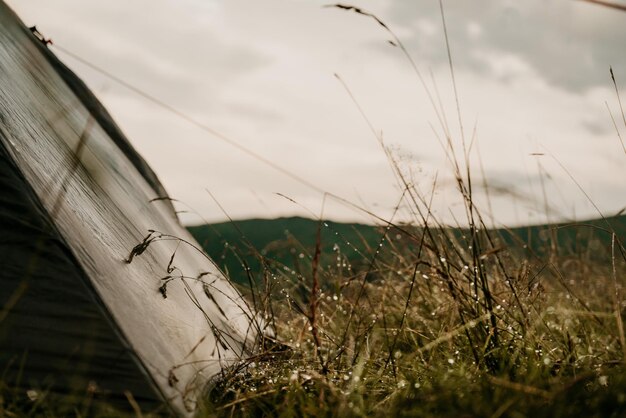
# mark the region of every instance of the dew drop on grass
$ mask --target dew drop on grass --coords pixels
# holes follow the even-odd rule
[[[26,391],[27,396],[29,399],[30,400],[34,402],[35,401],[39,398],[39,393],[35,390],[31,389]]]

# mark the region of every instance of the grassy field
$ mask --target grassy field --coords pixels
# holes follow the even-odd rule
[[[598,237],[579,242],[577,246],[556,246],[546,239],[544,247],[529,250],[521,239],[517,246],[500,232],[477,228],[461,234],[453,229],[432,227],[416,228],[387,226],[379,231],[379,246],[368,246],[358,271],[349,259],[352,247],[333,244],[335,263],[322,265],[315,259],[323,242],[308,256],[310,270],[298,272],[267,267],[264,278],[247,293],[275,327],[281,344],[225,374],[219,386],[211,392],[208,416],[403,416],[490,417],[623,416],[626,412],[625,346],[622,320],[625,306],[621,298],[625,264],[619,237],[598,229]]]
[[[626,415],[626,348],[623,325],[625,303],[621,300],[626,264],[621,238],[597,226],[597,237],[574,246],[555,246],[545,239],[543,248],[529,249],[522,239],[514,243],[500,232],[477,227],[462,231],[437,226],[435,221],[426,219],[426,228],[388,225],[371,231],[377,233],[377,244],[356,248],[336,237],[332,224],[319,223],[320,234],[311,251],[303,250],[299,272],[268,262],[259,250],[259,275],[251,286],[241,286],[241,290],[273,326],[277,337],[267,339],[257,355],[228,370],[208,395],[200,417],[262,416],[291,417],[347,416],[500,417],[550,417],[569,416],[618,417]],[[0,399],[0,416],[121,416],[115,411],[90,407],[89,393],[67,401],[15,393],[5,386]],[[334,262],[322,264],[320,254],[326,245],[320,232],[328,228]],[[362,259],[354,264],[355,250]]]

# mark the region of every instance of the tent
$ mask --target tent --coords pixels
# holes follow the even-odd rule
[[[183,417],[194,413],[199,395],[224,367],[251,353],[260,332],[252,310],[180,223],[161,183],[88,88],[0,0],[0,364],[5,384],[25,390],[42,390],[61,394],[83,396],[88,389],[107,403],[129,409],[130,397],[145,411],[165,406]]]

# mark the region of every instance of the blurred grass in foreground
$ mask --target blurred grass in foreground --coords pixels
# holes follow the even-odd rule
[[[334,243],[335,264],[318,266],[294,279],[292,272],[282,269],[268,270],[254,297],[258,308],[276,327],[282,348],[265,352],[225,374],[219,385],[212,391],[205,416],[401,416],[490,417],[623,416],[626,412],[625,350],[622,320],[625,305],[621,298],[625,267],[623,249],[616,234],[585,240],[570,248],[553,246],[547,238],[543,248],[530,249],[521,239],[517,246],[501,234],[477,228],[473,235],[446,228],[403,226],[401,232],[390,226],[379,231],[380,246],[369,249],[366,270],[355,271],[338,245]],[[314,252],[308,260],[315,266]]]

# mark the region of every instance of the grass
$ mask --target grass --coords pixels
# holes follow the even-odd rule
[[[625,304],[620,298],[626,266],[617,241],[596,240],[593,252],[559,249],[558,255],[549,252],[550,242],[544,251],[530,251],[522,245],[504,244],[506,239],[487,229],[476,228],[474,238],[441,226],[398,226],[384,226],[379,229],[379,246],[363,252],[364,260],[358,269],[351,266],[343,249],[354,251],[350,246],[334,246],[334,262],[302,273],[297,280],[282,268],[265,268],[264,281],[252,288],[241,288],[257,301],[257,308],[276,328],[279,344],[269,339],[257,355],[228,370],[208,395],[200,417],[410,416],[437,417],[543,417],[574,416],[618,417],[626,414],[625,341],[621,330]],[[21,394],[3,386],[0,391],[0,416],[123,416],[119,411],[104,407],[92,408],[89,393],[65,401],[45,394]],[[307,256],[312,264],[315,252]]]
[[[211,394],[206,416],[446,416],[489,417],[622,416],[626,411],[625,343],[621,331],[624,305],[620,297],[625,265],[614,246],[604,246],[609,263],[598,262],[580,253],[534,256],[512,246],[498,253],[489,252],[503,241],[486,230],[477,230],[475,239],[457,239],[447,228],[414,228],[400,232],[385,228],[381,232],[382,251],[372,253],[370,270],[358,273],[345,266],[345,255],[337,249],[335,265],[318,270],[321,288],[313,294],[312,279],[297,281],[282,273],[268,274],[267,295],[256,296],[266,304],[258,307],[271,319],[284,346],[276,352],[268,351],[228,372]],[[313,302],[318,313],[313,321],[309,308]],[[472,242],[481,248],[470,248]]]

